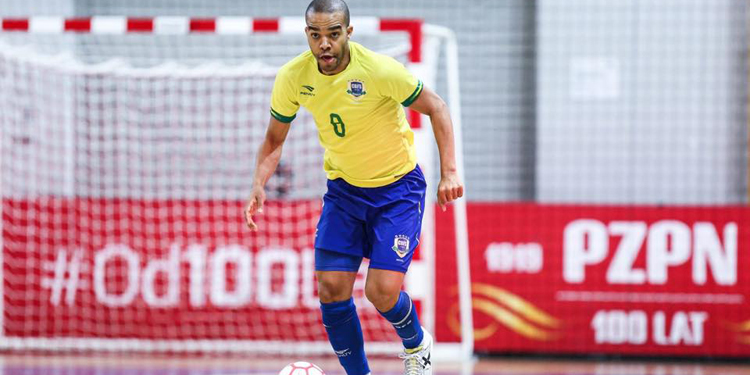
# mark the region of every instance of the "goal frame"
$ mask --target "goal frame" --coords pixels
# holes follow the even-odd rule
[[[298,17],[262,18],[240,17],[226,17],[204,18],[175,17],[131,18],[116,16],[98,16],[85,18],[41,17],[0,19],[0,33],[61,34],[65,33],[118,35],[131,33],[165,35],[182,35],[198,33],[224,35],[248,35],[259,33],[300,34],[305,26],[304,18]],[[410,70],[425,80],[425,85],[434,87],[437,74],[437,63],[429,65],[444,55],[447,80],[448,102],[454,126],[456,159],[460,180],[465,180],[463,155],[458,58],[458,51],[455,34],[448,28],[424,23],[421,19],[408,19],[365,17],[353,17],[351,22],[357,34],[373,35],[378,33],[397,32],[406,33],[411,43],[407,65]],[[240,340],[153,340],[131,339],[65,338],[37,338],[4,336],[4,310],[5,293],[3,282],[0,289],[0,349],[60,351],[73,350],[159,352],[236,352],[321,353],[319,342],[299,343],[291,346],[284,342]],[[461,338],[459,343],[436,343],[433,357],[437,360],[469,360],[473,355],[473,332],[466,205],[465,198],[454,201],[452,212],[454,216]],[[423,324],[434,332],[437,292],[435,287],[435,196],[428,194],[428,204],[425,210],[420,258],[412,263],[412,272],[407,273],[406,289],[424,297],[421,315]],[[418,148],[418,160],[427,167],[424,171],[428,181],[436,181],[436,172],[430,167],[435,164],[434,139],[429,128],[421,125],[429,118],[409,109],[408,117],[415,134],[415,141],[422,146]],[[392,353],[394,345],[381,343],[366,343],[367,351],[374,354]],[[0,253],[0,276],[4,276],[3,249]],[[0,220],[0,233],[2,233],[3,220]],[[444,53],[440,54],[440,48],[445,48]],[[0,247],[3,240],[0,235]]]

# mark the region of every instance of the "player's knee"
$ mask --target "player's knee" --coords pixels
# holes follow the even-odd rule
[[[368,282],[365,287],[365,294],[367,299],[380,311],[386,311],[391,309],[398,298],[400,291],[400,287],[395,289],[386,283],[378,283]]]
[[[319,298],[321,303],[330,303],[348,300],[351,296],[351,289],[346,282],[332,278],[318,278],[318,290]]]
[[[379,305],[375,302],[379,302],[382,298],[382,294],[380,290],[375,286],[372,285],[372,283],[368,283],[365,288],[365,295],[368,300],[376,306]]]

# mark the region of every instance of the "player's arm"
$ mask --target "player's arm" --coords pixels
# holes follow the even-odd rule
[[[280,121],[272,116],[269,123],[264,140],[261,145],[258,151],[255,170],[253,178],[252,191],[245,210],[245,217],[247,225],[252,231],[256,231],[258,228],[257,224],[252,220],[252,216],[257,212],[262,212],[262,208],[266,199],[265,190],[265,185],[277,168],[282,152],[282,148],[290,128],[290,123]]]
[[[448,108],[445,102],[437,94],[425,87],[424,87],[421,93],[409,107],[410,108],[430,117],[431,122],[439,153],[441,177],[437,193],[438,203],[444,212],[446,204],[463,196],[464,187],[458,176],[455,158],[455,147],[452,122]]]

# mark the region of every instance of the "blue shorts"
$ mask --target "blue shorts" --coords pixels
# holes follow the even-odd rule
[[[341,178],[327,181],[328,190],[323,198],[323,208],[317,228],[315,240],[315,255],[316,271],[357,271],[363,257],[370,259],[370,268],[392,270],[405,273],[412,259],[414,250],[419,242],[425,201],[426,183],[422,170],[418,167],[389,185],[373,188],[363,188],[350,185]]]

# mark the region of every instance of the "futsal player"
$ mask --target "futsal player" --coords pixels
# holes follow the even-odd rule
[[[352,297],[353,284],[363,257],[370,259],[365,288],[366,297],[393,326],[404,345],[403,357],[406,375],[431,375],[432,336],[421,327],[415,307],[409,295],[401,290],[403,282],[420,235],[425,200],[426,182],[416,159],[414,135],[406,119],[404,106],[429,116],[439,151],[441,177],[437,190],[437,200],[443,211],[448,203],[463,196],[463,187],[456,170],[452,124],[447,106],[441,98],[425,86],[395,59],[374,52],[350,40],[353,31],[347,5],[343,0],[313,0],[305,12],[307,39],[310,49],[282,66],[276,76],[271,99],[271,116],[265,138],[258,152],[251,194],[245,212],[247,224],[251,230],[258,230],[252,216],[261,211],[266,197],[264,186],[278,165],[283,145],[299,107],[304,106],[314,117],[321,144],[325,150],[323,165],[328,181],[315,239],[315,264],[323,323],[334,351],[348,375],[367,375],[370,371],[364,350],[362,329]]]

